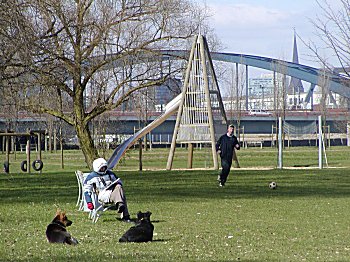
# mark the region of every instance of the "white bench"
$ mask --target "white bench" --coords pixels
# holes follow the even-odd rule
[[[248,146],[252,146],[255,147],[260,146],[260,148],[263,148],[263,141],[245,141],[245,145],[247,149]]]
[[[37,145],[35,144],[30,144],[30,150],[32,151],[36,150],[34,151],[37,151]],[[26,151],[26,144],[20,144],[20,149],[21,153],[22,151]]]

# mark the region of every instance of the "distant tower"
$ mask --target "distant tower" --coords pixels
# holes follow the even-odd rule
[[[289,85],[287,90],[288,94],[293,95],[297,95],[297,97],[300,98],[300,93],[303,92],[304,92],[304,88],[302,84],[301,80],[294,77],[291,77]],[[298,64],[299,64],[298,53],[297,47],[296,36],[295,31],[294,33],[294,38],[293,55],[292,62]],[[293,104],[300,104],[300,99],[298,99],[298,102],[296,101],[297,99],[294,99]]]

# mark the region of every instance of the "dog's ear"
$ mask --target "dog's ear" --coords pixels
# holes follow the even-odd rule
[[[66,212],[64,211],[62,211],[60,215],[61,220],[60,218],[61,222],[62,221],[66,220]]]
[[[56,211],[56,216],[59,216],[60,215],[62,211],[58,208]]]

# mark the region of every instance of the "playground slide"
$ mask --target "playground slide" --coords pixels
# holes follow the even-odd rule
[[[180,104],[181,98],[181,94],[180,94],[167,104],[165,108],[165,112],[159,116],[147,126],[140,130],[131,137],[126,140],[117,147],[110,158],[108,160],[108,169],[112,169],[117,165],[119,161],[125,153],[127,149],[129,149],[136,141],[142,137],[161,124],[169,117],[175,112],[176,112]]]

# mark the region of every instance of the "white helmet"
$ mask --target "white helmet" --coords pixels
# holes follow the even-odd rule
[[[96,173],[101,174],[105,174],[107,170],[107,161],[103,158],[98,158],[93,161],[93,169]],[[106,167],[105,171],[101,172],[100,173],[100,169],[103,167]]]

